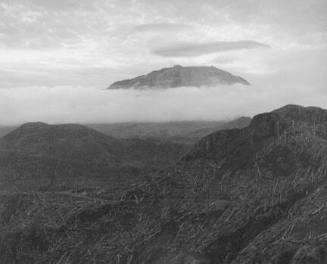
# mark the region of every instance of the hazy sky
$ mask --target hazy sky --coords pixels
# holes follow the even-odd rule
[[[0,0],[0,125],[38,120],[53,122],[104,122],[138,120],[205,119],[229,118],[245,114],[250,115],[275,108],[287,103],[313,104],[327,107],[327,0],[204,0],[200,1],[184,0],[91,0]],[[178,91],[152,92],[120,91],[103,91],[114,81],[132,77],[175,64],[188,65],[212,65],[239,75],[247,79],[253,85],[246,87],[233,86],[210,89],[182,88]]]

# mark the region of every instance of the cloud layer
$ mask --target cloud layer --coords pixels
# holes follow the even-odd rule
[[[88,122],[95,121],[192,119],[201,118],[216,119],[235,115],[255,113],[277,107],[285,103],[296,103],[324,105],[327,79],[327,0],[276,0],[272,1],[252,0],[233,1],[227,0],[212,0],[194,1],[184,0],[164,1],[142,0],[0,0],[0,124],[37,120],[56,122]],[[245,90],[235,87],[199,90],[193,89],[181,89],[159,93],[127,91],[107,92],[101,91],[113,82],[137,76],[176,64],[187,66],[214,66],[243,77],[253,84]]]
[[[87,78],[89,83],[93,82],[96,88],[105,87],[110,83],[129,76],[136,76],[152,70],[177,64],[186,65],[213,65],[223,68],[227,66],[241,75],[243,71],[260,72],[264,69],[269,72],[278,70],[280,66],[270,67],[269,60],[278,57],[281,65],[285,63],[281,55],[284,51],[291,52],[295,50],[315,50],[323,48],[326,54],[327,2],[324,0],[291,0],[286,2],[281,0],[271,1],[250,0],[238,1],[214,0],[195,1],[181,0],[172,1],[128,0],[90,0],[1,0],[0,5],[0,71],[15,72],[18,77],[6,79],[0,86],[5,83],[11,86],[21,86],[16,84],[20,73],[27,79],[26,86],[37,83],[39,85],[53,85],[54,76],[58,75],[58,68],[65,72],[65,81],[58,84],[63,85],[81,85],[76,80],[76,72],[90,72],[92,75],[81,75],[80,78]],[[226,54],[233,63],[229,63],[216,57]],[[272,49],[262,49],[263,45],[270,45]],[[44,75],[53,76],[47,79]],[[108,68],[107,72],[101,71]]]
[[[207,54],[222,52],[234,50],[252,49],[257,48],[268,48],[269,45],[254,41],[215,41],[217,42],[200,43],[196,44],[190,43],[177,44],[162,48],[154,50],[153,53],[165,57],[188,57],[199,56]]]
[[[169,32],[176,32],[186,30],[190,30],[192,27],[188,25],[183,24],[171,23],[151,23],[147,24],[143,24],[135,26],[133,29],[137,31],[144,32],[156,32],[160,33]]]
[[[245,115],[252,115],[277,108],[286,104],[293,103],[307,105],[317,105],[327,108],[327,96],[323,83],[318,87],[314,89],[306,84],[293,86],[291,82],[276,85],[261,79],[253,80],[250,88],[242,85],[224,86],[204,88],[187,87],[183,88],[151,91],[125,90],[96,90],[92,87],[70,86],[40,87],[31,87],[18,89],[0,89],[0,125],[19,124],[32,121],[40,121],[54,123],[101,123],[129,121],[167,121],[190,120],[219,120],[232,118]],[[280,78],[283,76],[272,76],[272,78]]]

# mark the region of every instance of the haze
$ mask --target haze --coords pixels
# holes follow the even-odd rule
[[[186,0],[164,1],[136,0],[99,1],[77,0],[0,0],[0,126],[38,120],[51,123],[64,122],[94,122],[194,120],[209,120],[226,119],[270,110],[289,103],[327,107],[326,73],[327,69],[327,4],[325,0],[258,1],[249,0],[235,1],[215,0],[193,1]],[[223,86],[208,88],[183,88],[158,91],[111,91],[105,90],[112,82],[141,75],[165,67],[169,67],[176,64],[214,66],[241,76],[250,82],[252,86]]]

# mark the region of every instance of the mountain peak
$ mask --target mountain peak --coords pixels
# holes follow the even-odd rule
[[[224,71],[213,66],[188,66],[174,65],[173,67],[160,69],[147,74],[130,79],[119,81],[112,84],[108,89],[162,89],[167,88],[190,87],[195,87],[210,86],[239,84],[248,85],[251,83],[239,76],[234,75],[226,71]]]

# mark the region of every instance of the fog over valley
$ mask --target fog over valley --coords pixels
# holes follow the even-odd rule
[[[276,84],[260,80],[251,79],[251,86],[237,85],[220,85],[216,87],[183,87],[171,89],[155,90],[114,90],[96,89],[92,87],[74,86],[32,87],[0,89],[0,125],[15,125],[30,121],[42,121],[52,123],[105,123],[139,121],[157,121],[208,120],[228,120],[241,116],[252,116],[258,113],[268,111],[286,104],[291,103],[306,105],[318,105],[327,108],[327,94],[322,83],[312,87],[311,81],[295,84],[290,83],[285,79],[286,84]]]

